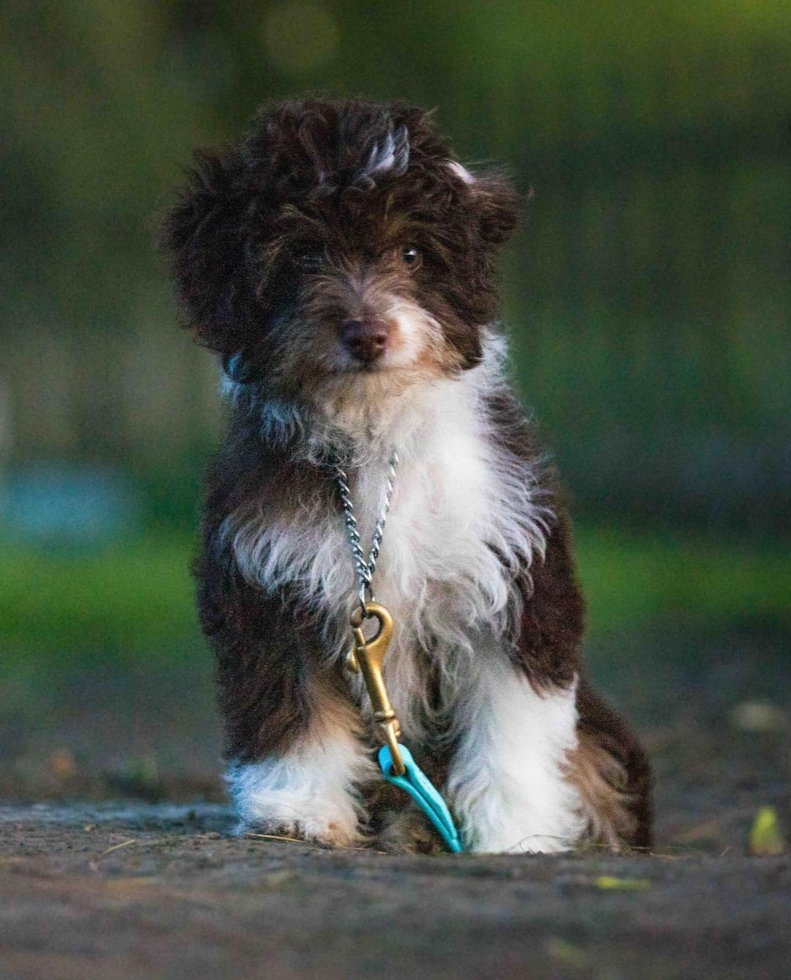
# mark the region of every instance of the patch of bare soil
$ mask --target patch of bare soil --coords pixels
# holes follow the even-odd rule
[[[3,978],[106,980],[110,978],[160,977],[172,980],[233,976],[267,978],[448,977],[471,978],[530,977],[671,978],[678,977],[786,977],[791,950],[791,863],[788,858],[706,857],[692,853],[649,857],[392,857],[361,851],[332,851],[295,843],[225,837],[229,820],[220,808],[137,805],[121,807],[4,807],[0,853],[1,958]]]
[[[232,819],[219,793],[217,734],[211,724],[211,687],[192,673],[157,679],[129,677],[96,691],[85,677],[25,717],[24,698],[0,722],[0,756],[5,804],[0,805],[0,976],[5,980],[114,980],[118,978],[382,978],[596,978],[600,980],[672,980],[676,978],[785,978],[791,957],[791,865],[783,836],[791,828],[790,673],[785,638],[751,633],[683,640],[682,636],[641,636],[641,651],[651,664],[609,651],[599,681],[638,720],[655,763],[658,828],[657,853],[632,855],[393,857],[367,850],[329,850],[294,842],[231,836]],[[762,856],[756,856],[756,814],[769,809],[774,817]],[[178,804],[191,793],[219,801]]]

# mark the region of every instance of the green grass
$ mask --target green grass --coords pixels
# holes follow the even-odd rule
[[[158,660],[187,657],[200,641],[195,618],[189,568],[192,546],[190,537],[137,537],[97,552],[47,551],[7,543],[0,551],[0,646],[5,664],[27,660],[69,664],[111,657],[133,663],[154,657]],[[595,635],[675,619],[721,626],[745,620],[791,624],[791,562],[783,545],[751,547],[734,543],[714,543],[691,537],[681,539],[583,527],[576,535],[580,570],[588,601],[590,631]]]
[[[52,552],[10,545],[0,551],[0,647],[13,658],[48,657],[54,662],[70,662],[110,656],[134,660],[153,655],[159,658],[180,657],[199,640],[193,601],[193,588],[189,573],[192,545],[188,537],[137,537],[97,552],[59,550]]]
[[[763,621],[791,626],[791,555],[783,542],[751,545],[692,536],[678,537],[636,534],[621,530],[581,529],[577,535],[579,568],[588,602],[589,628],[596,633],[638,627],[649,622],[676,619],[718,626],[730,623]]]

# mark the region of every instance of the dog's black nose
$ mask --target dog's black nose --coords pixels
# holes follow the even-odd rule
[[[386,324],[379,321],[350,320],[345,323],[341,330],[341,339],[345,346],[354,357],[365,363],[371,363],[381,356],[387,347],[390,331]]]

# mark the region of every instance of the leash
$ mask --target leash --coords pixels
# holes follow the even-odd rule
[[[361,673],[372,705],[375,725],[383,744],[378,753],[378,760],[384,779],[406,792],[424,812],[452,852],[457,853],[463,849],[451,814],[441,795],[418,766],[408,748],[400,743],[400,724],[388,696],[383,677],[383,663],[395,629],[392,617],[385,607],[375,601],[373,578],[381,548],[385,525],[390,506],[399,456],[394,450],[390,458],[382,505],[375,526],[371,547],[367,559],[361,545],[348,478],[339,460],[334,463],[335,478],[341,500],[349,542],[359,583],[358,594],[359,604],[353,611],[350,618],[354,641],[345,665],[352,673]],[[378,629],[372,639],[366,639],[362,627],[365,619],[377,619]]]

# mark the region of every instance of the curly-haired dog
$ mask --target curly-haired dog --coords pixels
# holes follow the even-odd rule
[[[376,579],[377,596],[392,614],[398,629],[385,664],[386,683],[409,745],[444,791],[470,850],[556,852],[590,841],[645,847],[651,842],[650,775],[646,757],[625,723],[593,692],[581,671],[583,603],[575,576],[569,521],[530,427],[504,376],[505,341],[495,328],[494,258],[517,222],[516,194],[503,175],[462,167],[420,108],[310,98],[263,110],[240,145],[200,157],[190,183],[167,217],[165,237],[187,318],[202,343],[222,356],[231,408],[227,439],[209,474],[198,573],[201,624],[215,650],[229,764],[227,779],[243,828],[278,831],[339,845],[376,836],[386,847],[418,847],[426,836],[420,815],[389,796],[373,764],[370,716],[360,688],[342,668],[357,588],[331,463],[340,454],[348,470],[364,541],[376,522],[390,454],[396,449],[401,461]]]

